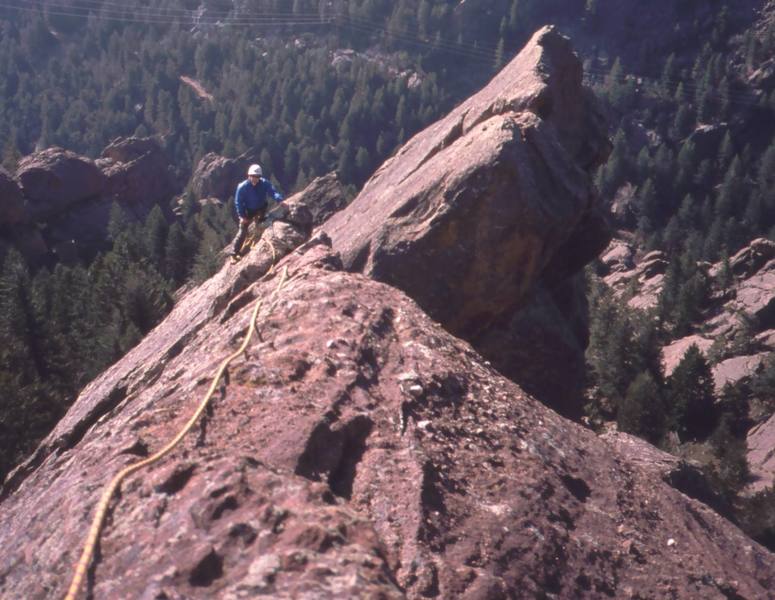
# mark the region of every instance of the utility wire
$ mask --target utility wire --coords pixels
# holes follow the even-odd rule
[[[265,12],[240,16],[230,16],[232,11],[206,10],[204,16],[188,9],[130,6],[108,0],[81,0],[82,6],[68,6],[60,0],[50,0],[48,6],[57,7],[56,11],[12,0],[1,0],[0,7],[41,14],[142,24],[181,25],[189,24],[193,27],[207,25],[236,26],[317,26],[334,25],[346,27],[372,35],[379,35],[388,39],[426,49],[458,55],[484,67],[491,72],[497,71],[495,63],[497,50],[483,43],[474,44],[453,42],[440,38],[429,40],[411,31],[396,31],[372,20],[341,13],[328,15],[324,18],[317,12]],[[688,95],[693,96],[699,92],[708,93],[702,85],[678,78],[663,79],[628,73],[624,80],[634,78],[642,84],[667,84],[668,91],[675,92],[681,83]],[[710,91],[711,97],[725,100],[732,104],[744,106],[759,106],[760,96],[736,89],[726,92]],[[585,79],[589,82],[603,81],[610,76],[610,71],[595,65],[588,65],[584,70]],[[503,54],[504,65],[511,58],[511,54]]]

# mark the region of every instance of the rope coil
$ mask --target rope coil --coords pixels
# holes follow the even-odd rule
[[[193,427],[205,410],[223,374],[230,363],[245,351],[250,340],[256,329],[256,320],[263,303],[263,298],[258,298],[252,312],[247,333],[240,347],[222,361],[206,394],[194,413],[177,435],[161,449],[151,456],[128,466],[115,475],[105,489],[98,504],[81,556],[76,566],[65,600],[76,600],[85,575],[92,558],[112,498],[123,480],[128,476],[144,467],[156,462],[172,451]],[[277,286],[272,295],[274,300],[269,309],[273,309],[276,303],[276,298],[287,281],[287,265],[283,270]],[[267,274],[273,273],[277,252],[271,242],[266,242],[272,250],[273,262]]]

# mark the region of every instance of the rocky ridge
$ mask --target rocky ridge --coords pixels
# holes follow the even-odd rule
[[[63,420],[26,463],[9,476],[0,491],[0,595],[35,599],[63,595],[101,487],[119,468],[162,447],[189,417],[220,361],[241,344],[255,300],[263,298],[258,334],[231,366],[202,422],[169,457],[126,481],[101,537],[98,556],[89,573],[86,592],[94,597],[237,598],[262,594],[277,598],[366,597],[401,598],[601,597],[642,598],[766,598],[775,584],[775,557],[699,501],[670,474],[683,468],[650,446],[623,438],[603,439],[555,413],[498,372],[472,346],[442,328],[401,290],[345,268],[349,260],[321,230],[307,241],[312,218],[303,194],[288,200],[287,219],[273,223],[264,241],[237,265],[227,265],[210,280],[183,295],[171,314],[126,356],[88,385]],[[432,252],[411,254],[411,264],[424,274],[436,263]],[[497,179],[484,162],[478,172],[485,182]],[[375,200],[372,219],[380,219],[383,208]],[[541,45],[525,49],[541,56]],[[519,191],[503,194],[524,201]],[[502,265],[509,274],[519,262]],[[565,246],[567,231],[555,244]]]
[[[604,248],[611,236],[591,183],[591,171],[606,158],[610,149],[603,118],[591,93],[582,86],[582,66],[566,39],[550,26],[537,32],[527,46],[492,82],[441,120],[416,135],[375,173],[351,205],[324,224],[347,268],[402,289],[451,332],[468,340],[501,371],[568,416],[579,416],[581,408],[578,401],[586,336],[583,287],[576,274]]]
[[[4,484],[1,538],[16,541],[2,546],[1,594],[32,599],[61,595],[90,517],[90,508],[110,473],[157,448],[181,426],[205,389],[218,361],[242,341],[254,300],[262,296],[276,308],[260,313],[260,334],[233,366],[204,422],[170,458],[127,481],[100,541],[100,557],[90,576],[89,590],[96,598],[120,594],[169,598],[242,597],[262,593],[278,597],[599,597],[765,597],[771,586],[775,558],[707,507],[672,488],[649,450],[632,454],[555,414],[494,371],[471,347],[442,330],[399,290],[346,271],[321,236],[283,258],[273,273],[257,279],[272,262],[267,252],[254,252],[236,267],[230,266],[182,299],[173,313],[147,339],[88,387],[33,459]],[[284,267],[291,277],[274,299]],[[269,233],[290,241],[294,230]]]

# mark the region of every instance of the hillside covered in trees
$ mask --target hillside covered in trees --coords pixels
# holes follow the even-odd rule
[[[445,0],[357,1],[165,1],[39,0],[4,2],[0,8],[0,139],[3,169],[13,175],[22,156],[55,145],[95,158],[114,137],[158,136],[172,159],[179,181],[188,182],[199,160],[210,151],[232,158],[249,151],[286,195],[334,169],[353,192],[394,149],[468,95],[499,69],[539,26],[551,21],[572,38],[584,62],[587,80],[607,107],[613,143],[612,157],[598,173],[597,186],[615,214],[615,228],[641,251],[662,250],[670,263],[658,307],[650,313],[625,308],[591,271],[588,421],[596,427],[608,421],[677,453],[687,440],[717,448],[707,464],[719,493],[718,507],[731,515],[746,508],[738,497],[746,482],[744,447],[751,401],[773,376],[771,370],[729,392],[737,395],[716,415],[717,395],[708,385],[708,359],[694,353],[667,379],[658,356],[663,345],[696,329],[718,283],[708,278],[703,263],[722,263],[756,237],[775,239],[775,8],[769,1],[663,1],[634,11],[637,3],[606,0],[494,0],[462,3]],[[85,383],[128,350],[171,309],[179,286],[207,277],[221,263],[220,251],[234,231],[230,205],[204,204],[183,183],[179,194],[140,223],[115,208],[103,252],[72,264],[29,265],[16,249],[4,246],[0,291],[0,387],[3,399],[0,408],[1,477],[47,433]],[[772,523],[750,526],[759,537],[772,543]]]

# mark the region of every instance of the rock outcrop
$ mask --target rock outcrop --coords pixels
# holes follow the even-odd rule
[[[102,151],[102,159],[97,163],[108,179],[104,196],[106,200],[118,202],[130,213],[140,219],[145,217],[153,206],[161,202],[168,201],[180,187],[174,175],[171,160],[156,138],[134,138],[120,139],[115,140]]]
[[[142,220],[155,205],[171,199],[180,186],[174,176],[170,160],[157,138],[118,138],[104,150],[101,158],[96,161],[59,148],[50,148],[21,159],[16,175],[22,195],[18,200],[14,191],[15,182],[8,183],[0,173],[0,195],[3,223],[15,226],[5,234],[6,239],[25,254],[30,262],[38,263],[48,254],[55,254],[60,260],[70,255],[74,259],[80,254],[90,255],[104,246],[106,229],[112,204],[116,202],[130,215]],[[24,204],[23,215],[18,214],[19,200]],[[44,237],[39,233],[38,224],[44,225]]]
[[[334,172],[318,178],[312,181],[306,189],[304,193],[307,205],[312,213],[313,223],[314,226],[319,226],[329,219],[332,215],[341,210],[347,205],[347,197],[344,189],[338,178],[338,175]]]
[[[590,171],[606,158],[609,148],[606,130],[591,93],[582,86],[582,65],[565,38],[549,27],[537,32],[527,46],[488,86],[452,111],[448,116],[417,135],[379,169],[348,208],[335,215],[324,225],[346,267],[404,290],[448,330],[472,342],[499,369],[566,414],[579,415],[578,386],[583,368],[582,354],[586,339],[575,321],[584,310],[577,304],[584,299],[573,276],[604,248],[610,237],[591,185]],[[527,357],[540,368],[525,369]],[[537,316],[543,325],[535,327]]]
[[[78,202],[98,198],[105,188],[106,178],[102,171],[91,160],[60,148],[49,148],[21,159],[16,175],[27,203],[28,221],[39,221],[63,212]]]
[[[159,448],[182,426],[201,398],[218,363],[241,343],[255,300],[263,298],[258,335],[230,367],[204,420],[169,457],[127,480],[100,540],[100,555],[89,576],[88,591],[95,597],[235,598],[263,594],[273,597],[495,598],[504,597],[766,597],[775,582],[775,557],[704,505],[665,483],[665,469],[646,463],[546,408],[492,369],[469,345],[444,331],[399,290],[346,271],[323,237],[317,237],[290,254],[264,277],[272,257],[265,247],[182,297],[172,314],[129,354],[89,385],[38,452],[4,483],[0,529],[0,556],[0,595],[32,599],[62,596],[102,485],[121,467]],[[277,222],[269,234],[277,242],[293,238],[293,227]]]
[[[232,160],[211,152],[201,158],[192,176],[190,187],[195,196],[200,200],[214,198],[224,202],[234,196],[236,183],[245,179],[248,167],[251,163],[256,161],[246,154]]]

